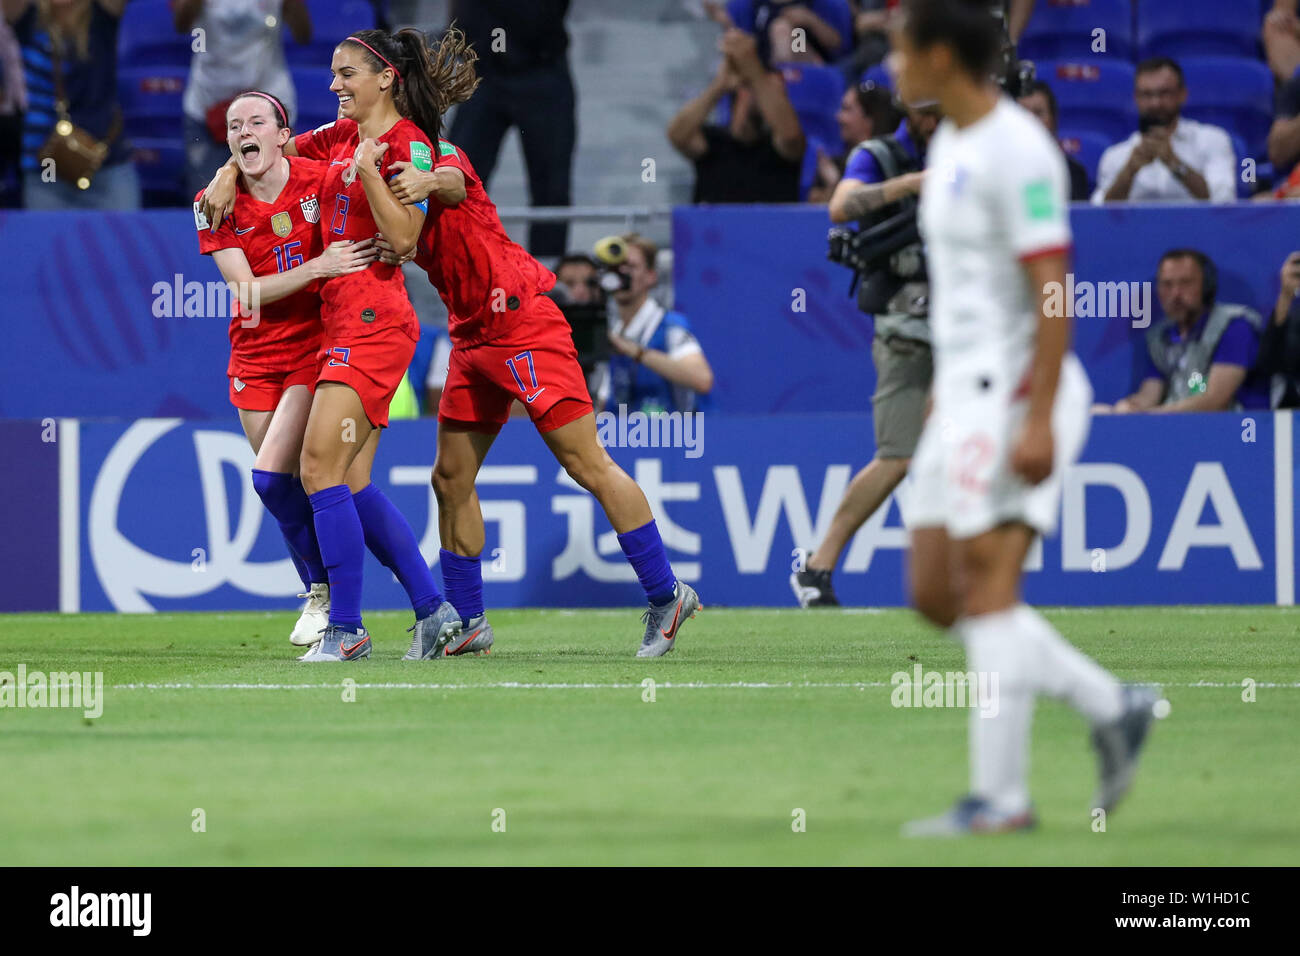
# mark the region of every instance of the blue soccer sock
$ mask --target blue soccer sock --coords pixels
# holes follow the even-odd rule
[[[361,629],[361,597],[365,540],[361,524],[349,488],[344,484],[323,489],[309,496],[314,513],[315,529],[330,586],[330,623],[357,632]]]
[[[661,606],[673,598],[676,590],[676,579],[667,558],[665,549],[655,521],[651,520],[647,524],[628,532],[617,535],[619,543],[644,590],[651,605]]]
[[[267,510],[277,521],[305,586],[309,589],[312,583],[323,583],[328,580],[316,536],[312,505],[297,478],[291,474],[265,471],[254,468],[252,472],[253,485]]]
[[[298,554],[286,534],[284,538],[289,555],[296,571],[306,591],[310,591],[312,585],[311,576],[306,564]]]
[[[440,560],[448,600],[461,614],[462,624],[467,626],[470,620],[484,613],[482,590],[482,570],[480,558],[463,556],[440,548]]]
[[[408,595],[417,619],[422,619],[435,611],[443,600],[429,566],[419,550],[418,543],[409,524],[401,513],[376,485],[370,484],[352,496],[364,533],[365,544],[381,563],[395,574]]]

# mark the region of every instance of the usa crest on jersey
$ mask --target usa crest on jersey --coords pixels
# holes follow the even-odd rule
[[[318,199],[315,195],[300,200],[300,207],[306,222],[314,224],[318,222],[320,217],[320,209]]]

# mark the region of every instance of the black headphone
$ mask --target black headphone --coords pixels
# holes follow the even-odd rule
[[[1188,257],[1192,258],[1199,264],[1202,275],[1202,307],[1207,309],[1213,306],[1217,298],[1219,283],[1218,268],[1210,257],[1199,250],[1190,248],[1181,248],[1167,251],[1161,258],[1160,264],[1170,259]]]

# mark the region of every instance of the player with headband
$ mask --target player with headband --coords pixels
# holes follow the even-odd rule
[[[195,218],[200,251],[211,256],[234,293],[230,325],[229,396],[256,457],[252,474],[254,488],[280,527],[305,589],[306,604],[289,640],[302,646],[315,642],[327,622],[329,604],[327,576],[317,546],[311,510],[296,473],[318,365],[321,332],[319,281],[365,270],[376,257],[372,242],[335,242],[323,248],[318,228],[321,181],[328,164],[283,154],[290,135],[287,113],[278,98],[258,90],[236,96],[227,109],[227,141],[239,173],[233,213],[213,230],[195,198]]]
[[[302,480],[311,502],[318,542],[330,578],[331,616],[320,647],[302,659],[316,661],[356,660],[371,653],[370,637],[363,625],[360,611],[363,549],[373,536],[381,538],[391,567],[406,588],[416,613],[411,659],[429,659],[460,634],[461,615],[443,599],[405,518],[372,484],[353,496],[344,481],[355,460],[372,461],[380,431],[388,422],[387,408],[413,356],[420,329],[399,268],[378,262],[365,270],[326,282],[321,288],[323,333],[320,370],[301,457]],[[320,228],[325,239],[368,240],[381,232],[401,251],[414,249],[426,208],[397,201],[384,180],[389,166],[402,160],[424,169],[432,169],[432,142],[423,130],[429,116],[421,107],[426,97],[428,51],[422,33],[407,29],[396,35],[369,29],[344,39],[333,52],[331,89],[339,97],[340,119],[291,140],[286,150],[289,154],[327,160]],[[226,213],[232,196],[229,167],[208,187],[204,201],[217,216]]]

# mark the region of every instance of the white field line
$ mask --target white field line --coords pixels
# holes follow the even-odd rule
[[[374,690],[594,690],[639,689],[644,685],[639,682],[528,682],[500,681],[476,683],[424,683],[402,682],[348,684],[349,688]],[[726,690],[851,689],[861,690],[890,688],[897,686],[891,682],[683,682],[663,681],[655,683],[656,689]],[[343,683],[339,681],[331,683],[130,683],[110,685],[111,689],[160,691],[173,690],[246,690],[269,691],[298,690],[339,690]],[[1200,681],[1186,684],[1158,684],[1147,682],[1148,686],[1183,689],[1242,689],[1242,683]],[[1300,682],[1282,683],[1256,682],[1253,687],[1267,689],[1300,689]]]

